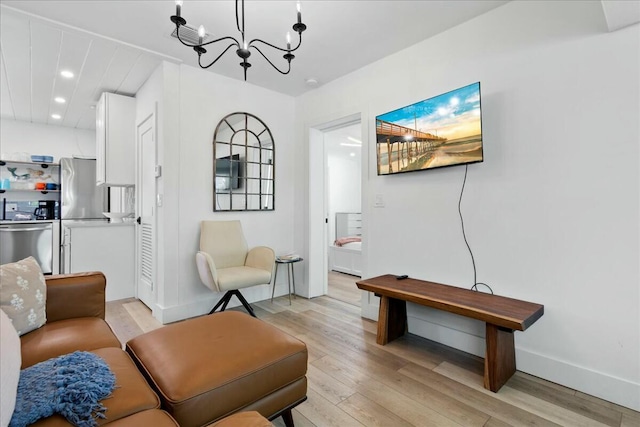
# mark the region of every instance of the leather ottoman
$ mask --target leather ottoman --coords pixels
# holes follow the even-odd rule
[[[307,348],[303,342],[260,320],[240,312],[226,311],[166,326],[134,338],[126,344],[126,349],[160,397],[163,409],[173,416],[181,427],[200,427],[240,411],[256,411],[271,421],[282,414],[286,426],[292,426],[291,409],[306,399]]]

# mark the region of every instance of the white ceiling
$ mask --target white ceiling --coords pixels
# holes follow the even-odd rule
[[[93,106],[103,91],[133,95],[162,60],[197,66],[197,57],[193,51],[169,36],[174,27],[168,18],[175,13],[175,1],[62,0],[33,1],[0,0],[0,117],[17,120],[87,129],[95,128]],[[248,82],[286,94],[296,96],[313,89],[304,83],[309,78],[315,78],[322,85],[509,2],[505,0],[467,0],[445,1],[427,0],[357,1],[302,0],[302,18],[308,29],[303,35],[303,43],[292,63],[292,72],[286,76],[278,74],[255,51],[249,61],[253,64],[248,73]],[[295,21],[295,1],[246,0],[246,30],[248,38],[260,38],[283,47],[285,34]],[[184,0],[182,16],[195,28],[202,23],[213,36],[236,35],[233,0],[206,1]],[[604,16],[611,31],[640,22],[640,1],[602,0]],[[209,71],[242,80],[243,76],[240,60],[231,50]],[[264,52],[280,66],[285,66],[280,52],[271,52],[267,47]],[[60,69],[70,69],[77,75],[71,81],[59,76]],[[58,105],[52,100],[59,95],[68,101]],[[222,51],[221,47],[209,49],[211,54]],[[52,119],[51,114],[60,114],[61,120]],[[206,54],[204,62],[213,59]]]
[[[324,138],[325,146],[328,154],[339,157],[359,159],[361,156],[361,125],[359,121],[358,123],[352,124],[342,127],[325,131]]]
[[[10,1],[0,0],[0,117],[87,129],[94,129],[94,105],[103,91],[133,95],[162,60],[197,66],[197,57],[193,51],[169,36],[174,27],[168,18],[175,13],[174,1],[60,1]],[[307,78],[316,78],[321,85],[475,17],[508,2],[503,0],[465,1],[347,1],[302,0],[302,18],[308,29],[303,34],[303,43],[292,63],[292,72],[286,76],[278,74],[255,51],[250,61],[253,65],[248,72],[248,82],[286,94],[296,96],[312,88],[304,84]],[[295,1],[247,0],[245,29],[249,38],[261,38],[281,47],[296,18]],[[233,1],[200,1],[184,0],[182,15],[192,27],[203,24],[214,37],[237,34]],[[232,50],[208,70],[236,79],[243,79],[240,60]],[[262,51],[281,67],[285,63],[280,52],[270,52],[268,48]],[[77,77],[71,80],[60,78],[59,71],[64,68],[73,70]],[[60,105],[52,101],[57,95],[66,98],[68,103]],[[61,114],[62,120],[51,119],[51,114]]]

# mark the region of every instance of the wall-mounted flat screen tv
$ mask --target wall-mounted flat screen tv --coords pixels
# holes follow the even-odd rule
[[[483,148],[481,116],[480,83],[478,82],[410,105],[381,115],[376,117],[377,159],[377,175],[385,175],[479,162],[483,162]]]
[[[232,155],[216,159],[216,170],[215,183],[216,191],[226,191],[232,189],[236,189],[240,188],[241,165],[239,153]]]

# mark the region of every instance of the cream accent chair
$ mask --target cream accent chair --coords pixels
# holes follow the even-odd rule
[[[238,290],[243,288],[270,283],[274,266],[275,258],[274,251],[270,248],[262,246],[256,247],[249,250],[243,234],[240,221],[201,221],[200,250],[196,255],[196,262],[200,278],[204,285],[216,292],[226,292],[222,298],[214,307],[209,314],[213,313],[221,306],[221,312],[225,310],[232,296],[235,294],[247,311],[254,317],[257,317],[250,305]]]

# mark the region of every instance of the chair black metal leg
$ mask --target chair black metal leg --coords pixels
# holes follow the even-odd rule
[[[250,305],[240,292],[239,290],[229,290],[225,294],[209,313],[209,314],[213,314],[221,306],[220,312],[225,311],[229,303],[231,298],[235,295],[239,299],[243,306],[252,317],[256,317],[255,313]]]
[[[245,298],[243,296],[238,290],[230,291],[234,293],[236,293],[235,294],[242,304],[249,314],[253,317],[257,317],[254,312],[252,308]]]
[[[226,300],[222,306],[220,312],[225,311],[230,300],[233,295],[234,294],[230,292],[225,295],[226,296]]]
[[[218,302],[209,313],[209,314],[213,314],[221,305],[225,304],[225,309],[226,307],[226,302],[227,304],[232,295],[227,292]],[[225,311],[223,307],[221,311]]]

